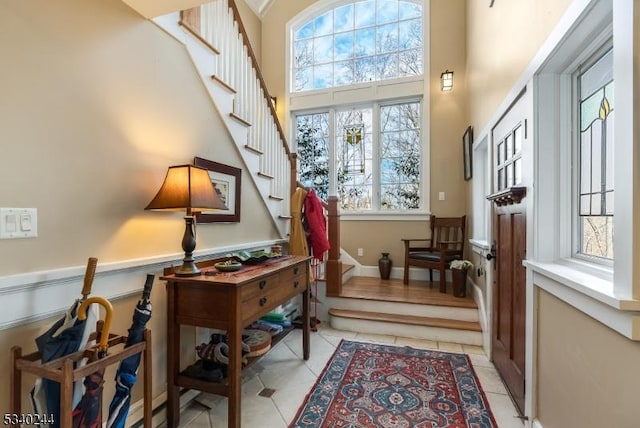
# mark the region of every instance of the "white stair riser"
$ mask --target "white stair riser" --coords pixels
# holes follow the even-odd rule
[[[444,306],[428,305],[383,301],[346,298],[326,298],[322,299],[327,311],[330,308],[363,311],[367,312],[390,313],[414,316],[449,319],[463,321],[479,322],[478,311],[476,308],[463,308]]]
[[[331,327],[338,330],[405,337],[419,339],[482,346],[482,333],[474,331],[415,325],[368,320],[347,318],[332,316],[330,321]]]

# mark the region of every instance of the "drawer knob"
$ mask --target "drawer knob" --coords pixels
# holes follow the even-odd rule
[[[299,284],[299,282],[297,279],[293,284],[294,288],[297,288]]]
[[[261,280],[259,283],[259,287],[261,290],[265,288],[266,286],[266,280]]]
[[[266,305],[267,299],[266,297],[262,297],[259,301],[259,305],[262,306]]]
[[[298,266],[297,268],[296,266],[293,270],[294,275],[297,274],[298,274],[299,270]]]

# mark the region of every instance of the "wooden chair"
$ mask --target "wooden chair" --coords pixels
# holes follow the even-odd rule
[[[459,217],[441,218],[432,215],[430,220],[431,238],[427,239],[402,239],[405,247],[404,270],[403,284],[408,284],[410,265],[429,269],[429,278],[433,283],[432,269],[438,269],[440,276],[440,292],[446,293],[445,273],[451,261],[463,258],[463,253],[465,234],[466,216]]]

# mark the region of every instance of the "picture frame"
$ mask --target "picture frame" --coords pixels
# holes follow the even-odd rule
[[[463,150],[463,166],[464,180],[467,181],[472,178],[472,170],[473,134],[473,130],[472,126],[468,126],[462,138]]]
[[[196,213],[196,223],[202,223],[225,222],[240,222],[241,202],[241,169],[195,156],[194,161],[194,165],[208,170],[211,181],[222,202],[227,206],[228,210],[205,211]]]

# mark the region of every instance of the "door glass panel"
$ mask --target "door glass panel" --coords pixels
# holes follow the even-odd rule
[[[514,134],[514,152],[515,154],[519,154],[522,148],[522,137],[523,139],[522,132],[522,126],[518,126],[515,130],[513,136]]]
[[[513,183],[513,164],[510,164],[506,166],[506,187],[510,187]]]
[[[517,185],[521,183],[522,181],[522,159],[516,159],[513,164],[514,166],[514,184]]]

